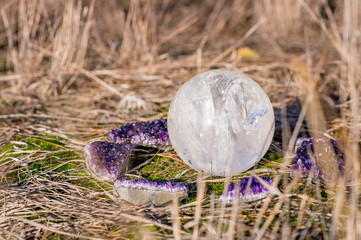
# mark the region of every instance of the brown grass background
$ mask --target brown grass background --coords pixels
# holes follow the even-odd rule
[[[16,135],[31,136],[50,134],[63,136],[67,150],[80,153],[74,161],[83,162],[81,151],[91,140],[103,138],[109,130],[118,127],[122,123],[155,119],[166,115],[171,99],[182,84],[195,74],[211,69],[229,69],[244,73],[259,83],[269,96],[275,108],[285,111],[288,105],[299,99],[303,107],[289,120],[282,113],[283,122],[292,122],[295,127],[293,134],[286,124],[276,130],[273,151],[286,159],[277,170],[276,184],[282,180],[284,186],[278,196],[250,206],[244,205],[228,208],[216,206],[213,194],[204,196],[204,183],[213,179],[208,176],[199,176],[197,201],[178,206],[175,202],[172,208],[149,209],[132,206],[116,198],[111,191],[111,186],[97,183],[88,175],[76,178],[98,184],[97,189],[71,183],[70,176],[65,182],[39,175],[22,182],[8,182],[5,177],[7,171],[14,171],[14,161],[2,161],[0,167],[1,178],[0,193],[0,237],[4,239],[73,239],[77,238],[120,239],[192,238],[223,239],[243,238],[266,239],[361,239],[360,182],[360,155],[359,150],[361,119],[360,109],[361,71],[361,3],[357,0],[253,0],[151,1],[141,0],[64,0],[1,0],[0,8],[0,148],[11,142]],[[310,135],[336,138],[344,144],[347,166],[346,178],[337,178],[329,191],[329,200],[324,202],[301,193],[296,197],[290,193],[299,182],[290,177],[288,164],[292,145],[305,117]],[[250,57],[239,52],[246,46],[259,55]],[[33,161],[33,152],[20,159],[24,164]],[[246,216],[241,214],[248,209],[254,221],[248,225]],[[317,184],[305,182],[305,188],[317,188]],[[296,211],[297,219],[294,225],[291,217]],[[318,202],[318,209],[309,207]]]

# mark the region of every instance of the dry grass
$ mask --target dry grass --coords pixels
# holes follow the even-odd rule
[[[361,239],[360,182],[360,145],[361,111],[360,107],[361,77],[361,5],[358,0],[332,1],[282,0],[268,1],[264,0],[154,1],[139,0],[121,1],[68,0],[64,1],[44,0],[2,0],[0,4],[0,71],[0,230],[0,239],[78,239],[154,239],[158,238],[199,239]],[[98,182],[86,171],[82,154],[83,147],[94,139],[103,139],[107,132],[122,123],[154,119],[166,115],[170,101],[181,84],[198,72],[217,68],[225,68],[248,74],[264,88],[278,112],[274,142],[268,155],[254,168],[243,174],[224,179],[201,175],[188,168],[174,153],[140,152],[139,159],[152,159],[148,169],[134,169],[129,176],[142,175],[151,179],[169,179],[186,181],[190,188],[190,199],[165,208],[141,208],[123,202],[113,194],[111,184]],[[291,175],[289,168],[293,143],[297,136],[308,131],[317,136],[328,136],[339,140],[344,146],[347,166],[346,177],[337,177],[326,185],[314,180]],[[217,199],[224,183],[249,175],[258,176],[263,173],[271,173],[280,191],[260,202],[225,207],[219,204]],[[237,54],[238,48],[246,46],[257,52],[260,58],[251,58]],[[294,101],[300,99],[302,110]]]

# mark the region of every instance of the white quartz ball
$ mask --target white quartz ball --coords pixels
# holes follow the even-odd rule
[[[218,176],[237,174],[249,169],[261,159],[268,149],[272,141],[274,130],[274,112],[270,101],[263,89],[253,80],[242,74],[227,70],[212,70],[194,76],[179,89],[171,103],[168,114],[168,130],[171,143],[181,159],[191,167]]]

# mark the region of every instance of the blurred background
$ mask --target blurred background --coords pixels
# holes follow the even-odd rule
[[[101,1],[77,0],[58,1],[52,0],[10,0],[1,2],[0,49],[0,105],[2,124],[15,124],[23,117],[29,117],[26,122],[45,122],[47,126],[62,127],[63,131],[78,137],[87,133],[87,124],[106,125],[137,120],[151,119],[166,115],[171,99],[182,84],[197,73],[211,69],[229,69],[241,72],[251,77],[263,87],[274,105],[277,117],[276,129],[281,130],[281,106],[286,113],[288,133],[282,137],[286,140],[294,128],[303,103],[319,102],[313,110],[316,120],[309,119],[307,126],[322,135],[331,136],[347,135],[349,125],[359,128],[360,56],[360,3],[355,0],[321,0],[313,1],[299,0],[295,1],[283,0],[235,0],[173,1],[109,0],[105,3]],[[281,132],[276,130],[276,137],[281,138]],[[319,116],[319,108],[323,108],[323,116]],[[300,131],[307,131],[304,126]]]

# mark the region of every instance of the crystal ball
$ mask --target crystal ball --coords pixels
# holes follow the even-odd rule
[[[191,167],[209,174],[221,176],[237,174],[246,171],[257,163],[267,151],[271,143],[274,132],[274,112],[269,98],[260,86],[255,81],[244,75],[230,70],[212,70],[198,74],[185,83],[177,92],[171,103],[168,114],[168,130],[171,143],[181,159]]]

